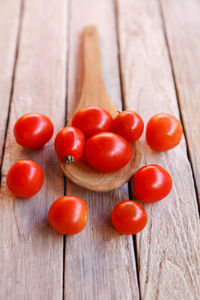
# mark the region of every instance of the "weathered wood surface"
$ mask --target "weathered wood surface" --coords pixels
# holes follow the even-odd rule
[[[12,0],[6,1],[0,1],[0,166],[1,164],[2,156],[5,134],[10,98],[12,87],[12,81],[15,61],[17,42],[18,31],[19,31],[20,18],[21,0],[12,1]]]
[[[53,201],[64,194],[64,181],[58,166],[53,146],[53,139],[42,149],[35,151],[26,150],[16,144],[13,137],[12,128],[18,117],[27,112],[42,112],[51,118],[55,126],[55,133],[65,125],[65,102],[67,98],[67,116],[69,121],[79,102],[83,78],[81,34],[86,25],[96,25],[99,32],[104,77],[108,95],[118,109],[122,108],[118,54],[120,50],[121,72],[125,107],[139,112],[146,122],[153,115],[158,112],[168,112],[180,118],[170,62],[171,57],[183,120],[198,191],[200,191],[199,178],[199,120],[198,115],[200,111],[198,78],[199,73],[200,37],[199,22],[200,3],[194,0],[161,1],[153,0],[116,0],[119,14],[115,15],[115,1],[67,0],[48,0],[48,6],[45,0],[24,0],[23,18],[19,27],[21,1],[1,0],[0,6],[0,142],[3,146],[12,82],[14,78],[14,90],[2,169],[2,183],[0,199],[0,271],[0,299],[10,300],[35,299],[55,300],[68,299],[114,300],[122,299],[163,300],[168,299],[195,300],[199,299],[200,259],[199,223],[197,201],[190,164],[188,160],[184,137],[179,146],[172,150],[161,154],[154,152],[146,145],[144,135],[142,139],[144,154],[143,164],[156,163],[165,167],[173,177],[173,190],[167,198],[156,204],[145,205],[149,219],[147,227],[137,237],[138,281],[135,263],[135,256],[132,237],[119,235],[113,228],[111,222],[112,209],[117,202],[129,198],[127,185],[109,193],[97,193],[84,190],[66,180],[66,194],[73,194],[81,197],[87,202],[89,209],[89,218],[85,230],[78,235],[67,237],[64,245],[62,236],[56,233],[48,226],[47,219],[48,208]],[[39,194],[29,199],[23,200],[15,198],[8,190],[5,183],[7,173],[12,163],[21,158],[30,158],[40,164],[45,173],[45,183]],[[15,78],[13,73],[19,28],[19,54],[17,58]],[[164,26],[169,47],[166,42]],[[0,159],[3,154],[0,148]]]
[[[87,202],[89,209],[89,216],[87,225],[84,231],[77,236],[68,237],[66,239],[65,276],[65,299],[98,299],[139,299],[138,293],[137,280],[135,266],[134,251],[132,237],[128,236],[121,236],[112,228],[111,221],[111,215],[114,205],[121,200],[128,199],[128,193],[127,186],[109,193],[96,193],[80,189],[73,184],[67,181],[67,194],[74,194],[83,198]],[[96,1],[88,0],[80,1],[76,0],[71,2],[71,9],[70,13],[71,17],[70,27],[68,80],[68,119],[70,119],[77,105],[80,98],[82,82],[82,64],[81,35],[85,26],[89,25],[93,25],[97,26],[99,32],[104,75],[107,90],[110,98],[118,109],[121,109],[121,102],[117,45],[117,39],[115,23],[115,13],[113,1]]]
[[[1,272],[0,281],[0,299],[11,300],[18,299],[45,299],[62,300],[63,262],[63,237],[57,234],[48,226],[47,219],[48,208],[55,199],[63,195],[64,189],[63,177],[57,164],[52,140],[42,149],[35,151],[25,150],[16,144],[13,136],[12,129],[15,122],[22,114],[30,112],[41,112],[50,117],[55,127],[55,131],[63,127],[65,118],[66,67],[67,35],[67,1],[63,0],[59,1],[59,6],[57,0],[48,0],[48,6],[46,0],[26,0],[24,4],[24,16],[22,22],[22,27],[16,71],[14,91],[2,170],[3,175],[0,202],[0,220],[1,224],[0,247],[0,268]],[[11,165],[20,158],[29,158],[40,164],[45,174],[45,183],[40,193],[29,199],[24,200],[15,198],[6,188],[5,177]],[[17,34],[13,33],[13,38]],[[15,0],[10,7],[14,5]]]
[[[200,2],[196,0],[183,0],[174,1],[170,0],[168,1],[161,1],[164,20],[172,63],[175,76],[175,80],[178,93],[180,107],[187,139],[188,143],[188,148],[191,159],[197,186],[199,202],[200,204],[200,119],[199,115],[200,109],[200,32]]]
[[[164,200],[156,204],[145,205],[148,216],[148,226],[143,232],[137,235],[137,249],[141,298],[146,300],[153,299],[199,299],[200,291],[199,277],[200,267],[200,257],[199,252],[200,246],[199,233],[200,235],[197,203],[190,163],[187,157],[185,139],[183,138],[180,145],[172,150],[161,154],[153,152],[146,144],[143,135],[144,147],[144,159],[143,164],[156,163],[162,165],[171,173],[173,180],[173,188],[171,194]],[[138,111],[144,119],[145,123],[154,113],[167,112],[179,117],[177,102],[163,28],[162,20],[158,1],[154,0],[149,1],[131,0],[118,0],[118,13],[120,52],[122,71],[122,76],[126,108]],[[177,10],[182,8],[182,2],[178,0]],[[171,17],[176,22],[176,11]],[[163,2],[167,8],[169,1]],[[180,51],[184,50],[180,43]]]

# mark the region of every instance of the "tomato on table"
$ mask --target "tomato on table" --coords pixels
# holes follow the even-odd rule
[[[94,106],[89,106],[91,107],[86,107],[79,110],[75,113],[72,119],[72,126],[73,126],[81,130],[84,134],[86,139],[87,139],[91,136],[97,133],[105,131],[111,131],[112,129],[113,123],[113,119],[109,112],[104,109],[100,107]]]
[[[87,205],[84,200],[76,196],[64,196],[53,202],[54,203],[50,206],[48,214],[48,219],[51,226],[58,232],[62,234],[71,235],[76,234],[82,231],[86,225],[88,214],[88,209]]]
[[[129,200],[125,200],[120,202],[114,207],[112,214],[112,222],[117,231],[118,231],[123,234],[130,235],[136,234],[142,230],[143,230],[147,223],[147,214],[144,208],[142,205],[135,201]]]
[[[61,130],[60,130],[56,136],[54,143],[55,149],[59,159],[63,162],[68,163],[75,161],[79,161],[82,157],[84,152],[85,140],[83,133],[78,129],[74,127],[66,127]]]
[[[45,145],[51,138],[53,134],[54,128],[52,123],[50,119],[46,116],[42,114],[38,113],[28,113],[30,114],[26,114],[19,118],[15,124],[14,129],[13,128],[15,138],[17,143],[24,147],[32,149],[36,149],[41,147]]]
[[[122,137],[114,133],[108,132],[103,132],[93,136],[87,140],[85,148],[85,153],[86,159],[89,165],[93,168],[99,171],[105,172],[109,172],[117,170],[123,167],[128,163],[131,158],[132,154],[132,149],[129,143]]]
[[[172,179],[169,173],[162,167],[158,165],[148,165],[139,169],[135,174],[132,179],[132,186],[133,192],[136,198],[144,203],[153,203],[161,200],[169,194],[171,190],[172,186]]]
[[[122,136],[130,142],[134,142],[139,139],[143,132],[144,127],[144,123],[140,115],[133,111],[121,111],[116,117],[113,122],[113,131],[118,134]]]
[[[38,193],[42,186],[44,181],[44,176],[43,171],[39,165],[33,161],[26,159],[22,159],[24,160],[20,160],[13,164],[13,165],[10,169],[7,175],[7,180],[6,178],[8,188],[11,190],[14,195],[23,198],[31,197],[37,193]]]
[[[150,147],[154,150],[160,152],[169,150],[173,148],[177,145],[178,145],[181,139],[183,133],[183,129],[180,121],[178,120],[173,116],[169,114],[164,113],[160,113],[152,117],[149,121],[147,125],[146,132],[146,139]]]

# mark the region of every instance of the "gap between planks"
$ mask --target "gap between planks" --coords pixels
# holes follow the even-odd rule
[[[119,75],[121,92],[122,106],[122,110],[125,110],[126,108],[126,104],[125,89],[123,84],[122,71],[122,66],[120,52],[121,51],[120,46],[119,27],[119,13],[118,9],[117,0],[115,0],[114,5],[115,3],[115,23],[117,39],[118,55]],[[139,300],[141,300],[140,280],[139,271],[138,261],[137,248],[137,242],[136,235],[133,235],[132,238],[135,256],[135,260],[136,272],[138,284],[138,292]],[[129,199],[134,200],[134,198],[131,185],[131,179],[128,183],[128,191]]]
[[[16,44],[14,57],[14,61],[12,74],[11,81],[11,85],[9,98],[9,102],[7,116],[5,129],[4,136],[3,144],[2,149],[2,155],[0,159],[0,184],[1,186],[2,174],[2,169],[3,161],[5,150],[6,141],[8,130],[9,121],[10,117],[11,106],[12,102],[13,94],[14,89],[15,77],[17,62],[19,51],[20,38],[21,34],[22,23],[24,8],[24,0],[21,0],[20,6],[19,17],[19,21],[17,31]]]
[[[67,42],[68,48],[67,46],[66,61],[66,81],[65,100],[65,119],[63,127],[65,127],[68,121],[67,119],[68,111],[67,99],[68,91],[68,87],[69,79],[68,81],[69,62],[69,58],[70,40],[70,30],[71,12],[71,0],[68,0],[66,3],[67,15],[67,20],[66,24],[67,30],[67,37],[66,35]],[[64,235],[63,238],[63,272],[62,281],[63,279],[62,288],[62,300],[65,300],[65,271],[66,273],[65,267],[66,249],[66,235]],[[63,174],[64,186],[64,195],[67,195],[67,181],[65,176]]]
[[[122,67],[120,53],[120,46],[119,29],[119,25],[118,21],[119,19],[119,15],[117,3],[117,0],[114,1],[115,17],[115,24],[117,40],[118,54],[119,75],[119,76],[121,92],[122,106],[122,110],[124,110],[126,109],[125,94],[125,90],[123,85],[122,72]],[[136,235],[134,235],[132,236],[133,240],[133,244],[135,256],[135,260],[136,272],[138,284],[138,292],[139,300],[141,300],[140,280],[139,273],[138,259],[137,250],[137,244]],[[128,191],[129,199],[134,200],[134,198],[131,185],[131,179],[128,183]]]

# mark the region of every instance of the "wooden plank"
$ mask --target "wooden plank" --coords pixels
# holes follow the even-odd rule
[[[67,194],[74,194],[81,197],[87,202],[89,209],[89,216],[88,223],[84,231],[77,236],[67,237],[66,244],[65,271],[65,299],[86,299],[90,300],[107,299],[138,299],[138,290],[132,237],[122,236],[117,233],[113,228],[111,224],[111,215],[114,205],[122,199],[128,199],[128,193],[127,186],[112,192],[104,193],[97,193],[84,190],[69,182],[67,184]],[[79,101],[82,82],[81,34],[85,26],[90,25],[95,25],[99,31],[105,82],[110,98],[117,107],[121,110],[121,101],[117,51],[117,42],[113,1],[104,0],[100,1],[85,0],[81,1],[76,0],[71,2],[70,45],[69,52],[68,119],[70,119],[75,108]]]
[[[67,46],[66,42],[67,34],[67,1],[61,0],[58,5],[57,0],[48,0],[48,6],[45,0],[26,0],[25,4],[16,74],[14,91],[8,133],[2,170],[3,174],[3,180],[0,203],[1,234],[0,239],[0,268],[1,272],[0,281],[0,298],[12,300],[19,299],[51,299],[62,300],[63,248],[63,235],[56,234],[48,225],[47,218],[48,208],[55,199],[63,195],[64,189],[63,177],[59,169],[53,145],[53,140],[42,149],[36,151],[26,150],[16,144],[13,136],[12,129],[15,122],[22,114],[30,112],[41,112],[50,117],[55,127],[55,132],[63,126],[65,118],[66,62]],[[13,162],[21,158],[29,158],[40,164],[45,174],[45,183],[40,193],[29,199],[24,200],[15,198],[8,190],[5,183],[5,176]]]
[[[145,205],[148,216],[148,226],[143,232],[137,235],[137,242],[140,290],[142,299],[198,299],[200,294],[199,275],[200,270],[199,241],[200,230],[199,225],[197,202],[191,168],[187,156],[184,137],[179,145],[174,149],[165,153],[156,153],[147,146],[143,134],[144,156],[143,165],[154,163],[162,165],[171,173],[173,180],[173,189],[169,196],[160,203]],[[118,14],[119,30],[120,52],[124,93],[126,104],[126,108],[135,110],[140,113],[146,123],[151,116],[160,112],[167,112],[179,117],[177,102],[163,30],[158,1],[154,0],[148,1],[142,0],[118,0]]]
[[[12,0],[6,1],[0,1],[0,107],[1,111],[0,124],[0,165],[1,165],[4,140],[8,113],[10,96],[11,92],[13,71],[14,67],[15,57],[17,42],[17,37],[19,26],[20,14],[21,0],[12,1]]]
[[[199,116],[200,110],[200,87],[199,83],[200,69],[200,20],[199,16],[200,12],[200,2],[195,0],[188,1],[177,0],[179,1],[161,1],[163,11],[164,19],[170,51],[172,61],[175,75],[175,79],[179,98],[179,102],[183,119],[184,126],[188,144],[189,152],[191,159],[197,186],[199,202],[200,204],[200,148],[199,144],[200,136],[200,120]]]

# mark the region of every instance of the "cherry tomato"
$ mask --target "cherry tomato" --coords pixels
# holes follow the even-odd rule
[[[132,149],[129,143],[122,137],[114,133],[107,132],[103,132],[93,136],[86,141],[85,154],[86,158],[89,165],[95,169],[99,171],[105,172],[109,172],[117,170],[121,168],[127,164],[131,158],[132,154]]]
[[[66,127],[64,128],[58,132],[57,136],[56,136],[54,144],[56,152],[60,160],[64,162],[69,163],[75,161],[79,161],[83,155],[84,152],[85,140],[83,133],[78,129],[73,127]]]
[[[181,124],[179,120],[177,120],[174,116],[167,114],[161,113],[152,117],[149,121],[147,125],[146,132],[146,138],[149,145],[153,150],[158,151],[166,151],[175,147],[180,141],[183,133],[183,129]]]
[[[37,193],[38,193],[42,186],[44,181],[44,176],[43,171],[39,165],[33,161],[26,159],[16,161],[10,169],[7,175],[7,185],[14,195],[23,198],[31,197]]]
[[[42,114],[38,113],[30,113],[24,115],[18,119],[14,127],[14,135],[17,143],[24,147],[30,148],[32,149],[36,149],[41,147],[49,141],[53,134],[54,129],[51,120],[46,116]]]
[[[136,112],[130,111],[123,111],[119,113],[114,120],[113,124],[113,128],[114,132],[122,136],[130,142],[134,142],[138,139],[139,139],[143,132],[144,126],[143,120],[142,119]]]
[[[86,138],[86,139],[95,134],[104,131],[112,131],[113,121],[112,117],[109,112],[102,108],[101,107],[91,106],[92,107],[87,107],[83,108],[76,112],[72,119],[72,126],[73,126],[80,129],[84,134]]]
[[[151,203],[159,201],[165,197],[170,193],[172,186],[172,180],[170,174],[162,167],[158,165],[148,165],[141,168],[137,171],[133,177],[132,182],[132,186],[133,192],[136,198],[141,201],[145,203]]]
[[[114,207],[112,214],[112,222],[117,231],[118,231],[123,234],[131,235],[136,234],[142,230],[146,226],[147,222],[147,215],[145,210],[138,202],[129,200],[125,200],[120,202]]]
[[[88,214],[88,208],[85,202],[80,198],[76,196],[63,196],[55,201],[50,207],[48,214],[48,219],[51,226],[58,232],[62,234],[71,235],[76,234],[82,231],[86,225]]]

